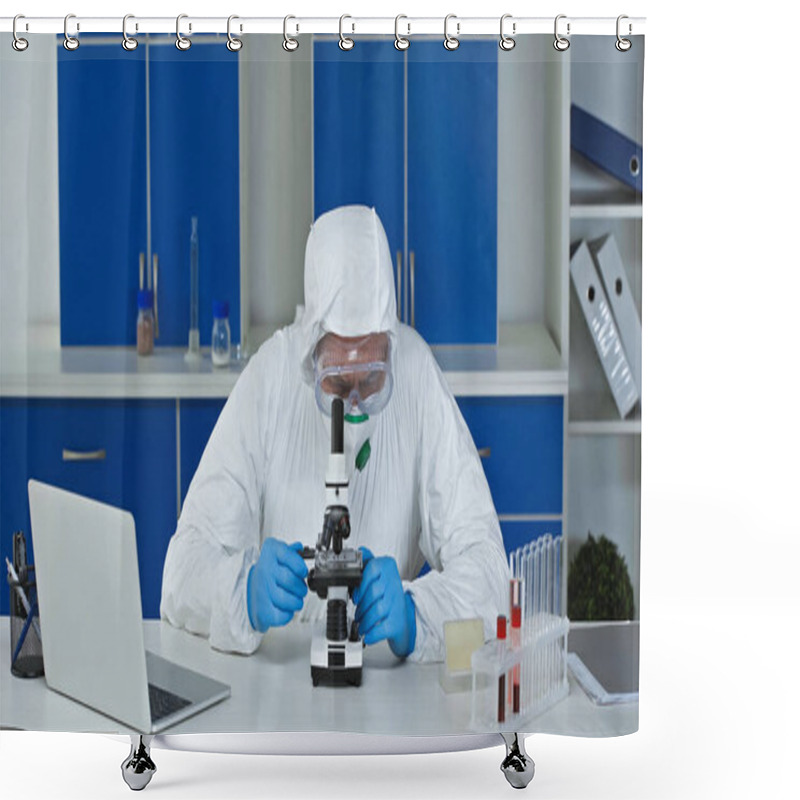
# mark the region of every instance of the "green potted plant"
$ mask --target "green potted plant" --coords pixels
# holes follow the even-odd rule
[[[568,615],[571,620],[591,621],[610,620],[629,620],[634,618],[634,592],[625,560],[619,553],[617,546],[603,534],[596,540],[589,531],[588,540],[578,550],[570,564],[568,579]]]

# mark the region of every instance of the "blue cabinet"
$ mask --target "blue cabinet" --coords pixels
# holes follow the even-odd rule
[[[219,399],[180,400],[180,488],[181,508],[186,496],[190,485],[217,420],[225,404],[225,400]]]
[[[446,51],[440,42],[415,42],[408,50],[408,256],[412,257],[414,326],[429,344],[497,344],[497,54],[499,50],[495,41],[465,42],[455,51]]]
[[[4,399],[0,404],[0,544],[4,555],[10,555],[13,530],[24,530],[30,546],[32,541],[27,496],[27,480],[34,478],[131,511],[135,519],[143,613],[145,617],[158,617],[163,565],[169,539],[174,531],[177,517],[176,488],[176,438],[174,401],[26,400]],[[8,614],[8,595],[2,592],[2,613]],[[95,457],[88,460],[70,460],[72,453]]]
[[[190,51],[177,52],[173,37],[151,36],[134,52],[88,39],[73,53],[59,48],[58,66],[61,326],[61,345],[135,345],[139,281],[139,255],[148,249],[147,218],[150,213],[152,253],[159,255],[159,345],[187,346],[189,325],[189,243],[192,215],[199,218],[199,326],[202,345],[210,344],[213,299],[229,300],[232,339],[240,340],[238,101],[238,58],[215,40],[211,44],[196,38]],[[148,188],[147,102],[150,115],[149,167],[150,184]]]
[[[58,47],[58,104],[61,344],[66,345],[135,344],[139,253],[147,251],[146,195],[145,84],[145,47],[127,54],[117,45],[82,42],[82,46],[72,53]]]
[[[211,43],[194,42],[188,51],[178,51],[171,36],[167,45],[150,47],[151,154],[153,252],[159,255],[159,344],[187,346],[190,321],[190,249],[191,217],[198,217],[199,255],[199,326],[201,346],[211,345],[213,300],[229,301],[232,342],[240,341],[240,285],[238,56],[215,40]]]
[[[488,451],[482,462],[498,514],[533,514],[559,516],[563,513],[563,397],[559,396],[531,397],[458,397],[457,401],[478,450]]]
[[[404,56],[389,43],[373,41],[360,42],[352,51],[343,52],[335,41],[317,41],[314,45],[314,218],[340,205],[361,204],[375,208],[385,228],[393,260],[404,248],[404,148],[403,139],[404,109],[403,90]]]
[[[335,41],[316,41],[314,48],[314,131],[315,217],[341,204],[360,203],[375,207],[385,226],[393,258],[402,253],[400,316],[405,322],[413,323],[429,344],[495,344],[497,340],[497,42],[466,42],[455,52],[444,51],[440,42],[416,42],[405,53],[397,53],[391,41],[359,42],[352,51],[342,52]]]

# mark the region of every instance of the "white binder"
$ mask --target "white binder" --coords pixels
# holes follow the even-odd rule
[[[611,233],[588,244],[605,287],[606,293],[637,390],[640,396],[642,391],[641,372],[641,322],[615,238]]]
[[[625,418],[633,408],[639,396],[609,303],[589,249],[585,241],[581,241],[571,247],[570,272],[578,298],[621,418]]]

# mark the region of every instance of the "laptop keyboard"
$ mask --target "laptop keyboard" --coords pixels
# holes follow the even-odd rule
[[[152,722],[155,722],[189,705],[190,701],[163,689],[152,684],[148,684],[150,709]]]

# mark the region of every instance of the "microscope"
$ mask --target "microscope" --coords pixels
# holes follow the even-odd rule
[[[314,565],[307,578],[309,589],[327,602],[327,619],[314,624],[311,647],[311,674],[313,685],[324,684],[338,686],[351,685],[360,686],[362,677],[363,645],[356,621],[348,618],[348,600],[353,590],[360,585],[363,571],[362,554],[360,550],[344,547],[343,542],[350,536],[350,522],[348,506],[348,481],[344,452],[344,405],[342,399],[333,399],[331,414],[331,449],[326,476],[326,506],[322,531],[319,535],[314,555]]]

